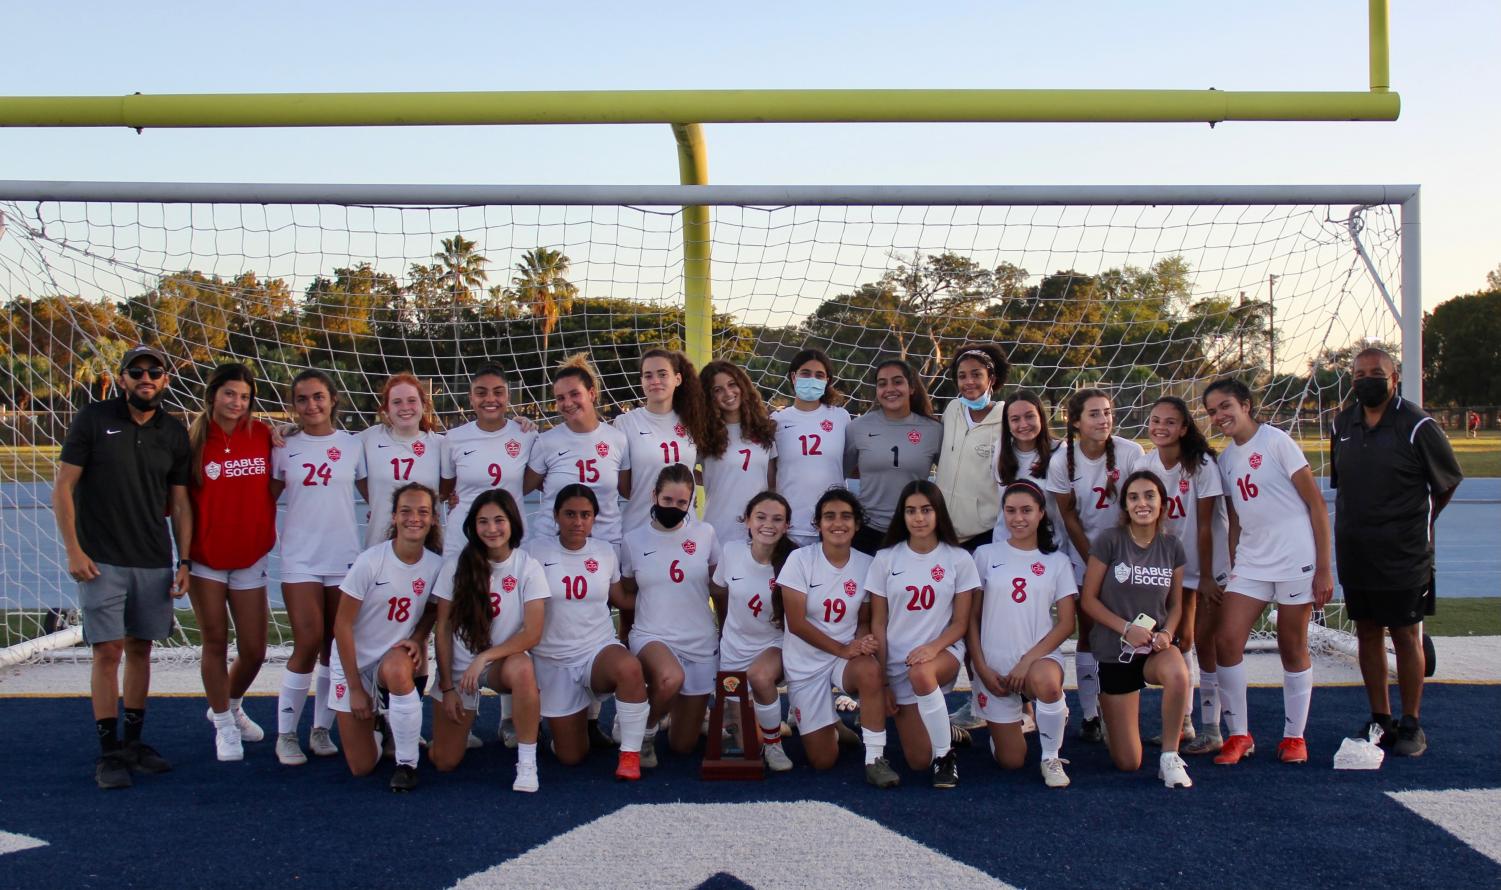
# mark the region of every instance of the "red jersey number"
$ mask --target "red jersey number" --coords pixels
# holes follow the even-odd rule
[[[302,484],[306,486],[329,485],[332,477],[332,470],[326,463],[316,464],[305,463],[301,465],[307,472]]]

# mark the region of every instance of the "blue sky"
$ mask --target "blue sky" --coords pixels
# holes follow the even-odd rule
[[[4,14],[9,33],[2,93],[14,95],[115,95],[132,92],[799,87],[1096,87],[1359,90],[1367,88],[1365,2],[1267,2],[1234,8],[1202,3],[759,3],[751,11],[708,4],[474,4],[470,8],[402,3],[260,3],[254,7],[201,3],[13,5]],[[1133,183],[1417,182],[1424,186],[1424,304],[1476,289],[1501,260],[1501,183],[1494,160],[1501,132],[1494,110],[1479,107],[1501,84],[1495,41],[1501,30],[1501,5],[1491,0],[1392,4],[1392,85],[1404,98],[1397,123],[1070,125],[722,125],[708,128],[711,180],[720,183]],[[210,131],[0,130],[6,178],[362,182],[658,183],[677,178],[672,138],[666,126]]]

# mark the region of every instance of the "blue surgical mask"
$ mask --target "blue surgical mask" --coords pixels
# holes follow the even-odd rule
[[[991,394],[984,391],[979,399],[969,399],[962,396],[958,396],[959,402],[965,407],[974,411],[984,410],[991,404]]]
[[[799,377],[794,380],[794,391],[797,398],[802,401],[811,402],[819,401],[825,393],[827,386],[827,381],[811,377]]]

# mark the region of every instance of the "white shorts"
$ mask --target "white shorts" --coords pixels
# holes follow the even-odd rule
[[[909,676],[904,664],[888,665],[888,672],[885,679],[887,687],[893,691],[897,705],[916,704],[917,696],[912,687]],[[965,661],[965,644],[959,641],[944,650],[954,656],[962,668]],[[957,672],[956,679],[941,687],[940,691],[946,694],[952,691],[957,679]]]
[[[996,695],[988,691],[984,684],[979,682],[977,678],[972,678],[972,682],[976,685],[976,699],[981,714],[987,722],[1002,724],[1019,723],[1023,720],[1023,697],[1018,694],[1008,694]],[[1063,669],[1062,656],[1055,652],[1042,657],[1055,661]]]
[[[604,643],[588,660],[571,664],[533,654],[533,668],[540,692],[541,706],[541,716],[545,718],[558,718],[573,715],[590,706],[595,699],[591,682],[593,666],[600,653],[608,648],[622,646],[617,640]]]
[[[804,735],[832,725],[838,719],[834,706],[832,686],[841,685],[849,660],[835,657],[824,671],[806,679],[788,682],[788,695],[789,711],[797,725],[799,733]]]
[[[266,587],[268,578],[267,565],[267,557],[264,556],[250,567],[228,570],[215,569],[196,562],[191,564],[190,575],[205,580],[225,584],[229,590],[252,590]]]
[[[750,666],[765,650],[747,657],[734,658],[726,655],[726,651],[722,649],[720,654],[719,671],[746,671]],[[777,645],[772,645],[767,649],[776,649],[780,655],[781,647]]]
[[[684,680],[680,691],[681,695],[690,696],[709,695],[714,691],[718,664],[717,655],[706,661],[693,661],[685,658],[677,652],[665,641],[633,632],[629,636],[631,653],[639,658],[641,650],[648,644],[655,642],[663,644],[674,656],[684,672]]]
[[[466,694],[455,685],[454,691],[460,698],[463,709],[472,713],[477,712],[480,699],[487,678],[482,678],[481,687],[472,694]],[[428,695],[434,700],[436,707],[441,707],[445,695],[439,688],[438,683],[432,683],[428,690]]]
[[[303,583],[319,583],[326,588],[339,586],[347,573],[324,574],[302,571],[290,571],[283,569],[280,578],[280,584]]]
[[[1268,581],[1246,578],[1232,573],[1226,584],[1226,591],[1240,594],[1264,602],[1285,605],[1312,605],[1312,576],[1301,579],[1281,581]]]
[[[341,661],[335,651],[330,657],[329,674],[330,706],[333,711],[344,713],[352,713],[352,699]],[[358,679],[366,693],[370,696],[375,711],[382,711],[380,698],[378,694],[376,676],[379,666],[379,661],[361,670]]]

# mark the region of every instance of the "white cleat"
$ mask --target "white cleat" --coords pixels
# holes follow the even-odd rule
[[[789,771],[793,768],[793,764],[780,742],[775,744],[763,744],[762,751],[762,756],[767,768],[774,772],[784,772]]]
[[[1047,787],[1052,788],[1066,788],[1072,783],[1062,766],[1069,761],[1059,758],[1050,758],[1041,761],[1041,772]]]
[[[522,764],[518,763],[514,782],[512,787],[514,791],[530,793],[535,792],[539,789],[538,769],[536,764]]]
[[[658,764],[658,760],[655,748],[655,734],[649,734],[643,738],[640,750],[640,767],[647,769],[657,768]]]
[[[332,739],[328,728],[314,727],[310,734],[309,750],[316,756],[323,757],[333,756],[339,754],[339,749]]]
[[[506,718],[502,720],[497,735],[507,749],[516,749],[518,744],[518,738],[512,718]]]
[[[275,752],[278,760],[282,765],[289,766],[303,765],[307,763],[307,758],[300,745],[298,736],[295,732],[279,734],[276,741]]]
[[[256,722],[247,715],[242,708],[231,709],[241,740],[245,742],[258,742],[264,740],[264,731]],[[213,724],[213,712],[211,707],[206,710],[206,719]]]
[[[1179,787],[1188,788],[1193,784],[1186,771],[1186,764],[1176,752],[1165,752],[1160,755],[1158,776],[1167,788],[1175,788]]]
[[[222,762],[231,762],[243,760],[244,754],[241,739],[241,735],[237,728],[232,724],[217,728],[215,733],[216,755],[218,760]]]
[[[472,732],[469,732],[466,741],[466,749],[471,750],[478,749],[483,747],[483,742],[477,735]]]

